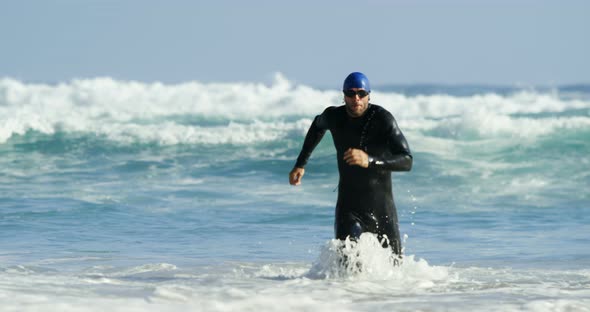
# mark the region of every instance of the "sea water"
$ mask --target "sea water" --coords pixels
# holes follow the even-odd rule
[[[392,180],[405,253],[400,265],[395,265],[391,254],[367,234],[356,242],[332,241],[338,171],[332,139],[328,133],[313,154],[300,187],[289,186],[288,176],[313,118],[327,107],[343,103],[340,90],[293,83],[279,74],[273,82],[160,84],[97,78],[49,84],[28,83],[8,78],[0,79],[0,311],[590,311],[590,87],[582,85],[556,88],[416,85],[375,87],[370,99],[394,114],[412,149],[415,164],[411,172],[393,173]]]

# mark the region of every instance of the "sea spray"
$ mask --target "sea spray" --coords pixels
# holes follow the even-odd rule
[[[423,259],[416,260],[414,256],[401,257],[397,255],[388,247],[383,247],[381,242],[373,233],[364,233],[357,239],[351,241],[349,237],[345,240],[332,239],[323,246],[318,258],[313,264],[306,276],[313,279],[344,279],[381,280],[395,280],[414,283],[421,285],[433,285],[435,281],[440,281],[448,278],[448,270],[444,267],[431,266]]]

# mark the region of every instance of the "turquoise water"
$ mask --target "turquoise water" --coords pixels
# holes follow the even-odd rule
[[[403,306],[403,310],[588,311],[590,306],[590,197],[590,95],[586,86],[543,89],[494,88],[471,86],[415,86],[375,88],[371,100],[393,112],[414,153],[414,170],[392,175],[406,257],[402,267],[391,267],[382,251],[372,247],[370,239],[355,247],[364,250],[358,258],[369,269],[363,272],[344,271],[334,263],[333,217],[338,175],[331,137],[327,135],[312,156],[301,187],[289,187],[287,178],[312,119],[328,105],[341,105],[341,92],[296,85],[279,75],[271,85],[253,83],[207,84],[197,82],[169,85],[117,81],[107,78],[66,82],[55,85],[28,84],[12,79],[0,80],[0,305],[5,311],[100,311],[104,309],[150,311],[189,309],[198,311],[255,310],[300,310],[387,311]]]

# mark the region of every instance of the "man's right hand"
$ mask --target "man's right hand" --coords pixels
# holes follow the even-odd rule
[[[301,184],[301,180],[304,174],[305,170],[302,168],[295,167],[290,173],[289,176],[289,183],[292,185],[299,185]]]

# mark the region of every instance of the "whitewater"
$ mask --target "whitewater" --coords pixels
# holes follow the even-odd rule
[[[415,164],[411,172],[393,174],[394,194],[403,237],[404,257],[401,265],[394,266],[391,254],[367,234],[358,242],[332,241],[338,172],[331,137],[326,135],[310,159],[301,187],[289,186],[288,176],[312,119],[327,107],[342,105],[342,93],[336,88],[320,88],[291,81],[278,73],[272,82],[205,83],[197,81],[175,84],[122,81],[107,77],[50,83],[34,83],[0,77],[0,311],[350,311],[590,311],[590,89],[589,85],[545,87],[435,86],[375,86],[370,99],[393,113],[412,150]],[[341,266],[342,252],[351,261],[349,266]]]

